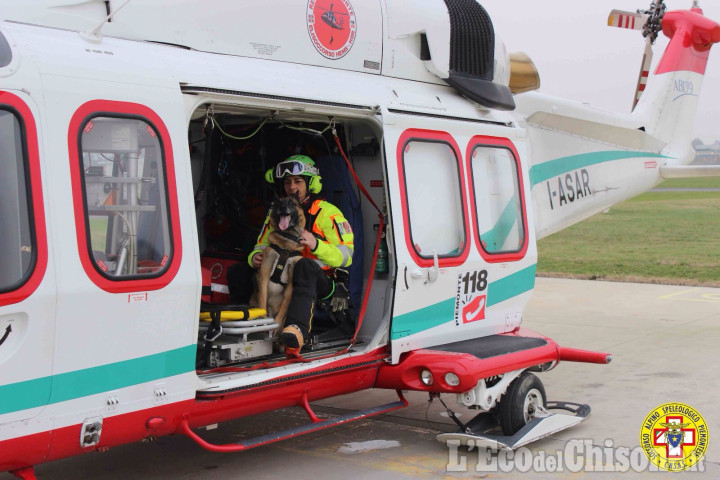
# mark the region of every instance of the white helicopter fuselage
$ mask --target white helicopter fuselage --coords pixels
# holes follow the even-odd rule
[[[215,7],[189,2],[130,3],[96,32],[106,12],[104,2],[60,5],[37,1],[11,4],[0,29],[13,56],[0,70],[0,128],[6,156],[19,155],[19,163],[6,163],[0,184],[6,211],[0,218],[6,240],[0,257],[8,269],[0,287],[0,336],[9,332],[0,346],[0,470],[18,471],[40,462],[200,426],[372,387],[458,393],[475,392],[481,379],[569,360],[607,363],[607,354],[570,350],[521,327],[522,313],[533,289],[537,259],[536,240],[653,187],[689,162],[689,137],[702,77],[700,70],[671,69],[652,78],[634,114],[618,114],[532,92],[515,95],[515,111],[483,107],[463,97],[436,75],[448,74],[447,58],[431,37],[449,35],[449,24],[436,18],[437,5],[402,16],[404,2],[337,1],[334,14],[350,32],[335,28],[334,44],[312,35],[314,0],[267,19],[268,4],[245,2],[220,17],[203,17]],[[352,349],[327,348],[301,362],[279,361],[264,368],[250,367],[266,357],[250,352],[259,345],[240,339],[230,368],[197,369],[204,256],[212,241],[206,219],[213,207],[203,192],[203,164],[211,142],[196,150],[217,122],[249,133],[262,119],[269,123],[246,147],[271,149],[287,125],[302,128],[335,127],[373,201],[385,209],[390,269],[367,283],[377,246],[378,215],[364,198],[361,202],[364,253],[352,261],[363,273],[367,306]],[[495,82],[510,78],[500,46],[496,45]],[[421,31],[427,34],[432,60],[420,61]],[[145,257],[141,236],[153,239],[156,252]],[[430,369],[435,383],[422,383],[421,370]],[[228,147],[230,169],[243,168]],[[96,239],[98,218],[107,230]]]

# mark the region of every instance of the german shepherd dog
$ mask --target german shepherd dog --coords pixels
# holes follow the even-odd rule
[[[275,319],[279,326],[278,332],[282,331],[292,295],[292,276],[295,263],[302,257],[301,253],[305,247],[298,241],[306,225],[305,215],[297,200],[293,197],[282,197],[273,202],[269,218],[269,224],[273,229],[269,236],[269,246],[263,250],[263,259],[261,265],[256,274],[256,290],[251,300],[251,304],[267,310],[267,314]]]

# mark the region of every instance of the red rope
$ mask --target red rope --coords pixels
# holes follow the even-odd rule
[[[346,163],[348,168],[360,190],[363,194],[378,212],[379,222],[378,232],[372,261],[366,286],[362,304],[358,317],[358,323],[353,337],[350,342],[348,349],[354,344],[361,327],[365,315],[373,280],[384,226],[384,217],[381,210],[373,200],[368,192],[358,177],[351,163],[345,153],[342,147],[341,142],[335,131],[333,131],[336,143],[341,154]]]

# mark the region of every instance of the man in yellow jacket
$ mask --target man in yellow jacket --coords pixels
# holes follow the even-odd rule
[[[292,281],[293,293],[280,341],[289,353],[296,353],[302,347],[309,335],[311,329],[316,300],[330,298],[335,292],[335,283],[332,277],[334,268],[347,268],[352,263],[353,247],[353,233],[349,223],[341,211],[334,205],[318,197],[323,184],[319,171],[310,157],[303,155],[294,155],[267,172],[266,179],[269,183],[280,183],[282,193],[287,196],[294,196],[302,207],[306,217],[306,229],[298,240],[305,247],[302,258],[295,264]],[[269,244],[268,237],[272,229],[267,218],[253,250],[247,259],[253,268],[258,268],[262,261],[264,250]]]

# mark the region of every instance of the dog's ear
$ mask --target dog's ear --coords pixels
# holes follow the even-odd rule
[[[278,201],[282,198],[278,195],[277,191],[273,191],[273,203]]]

